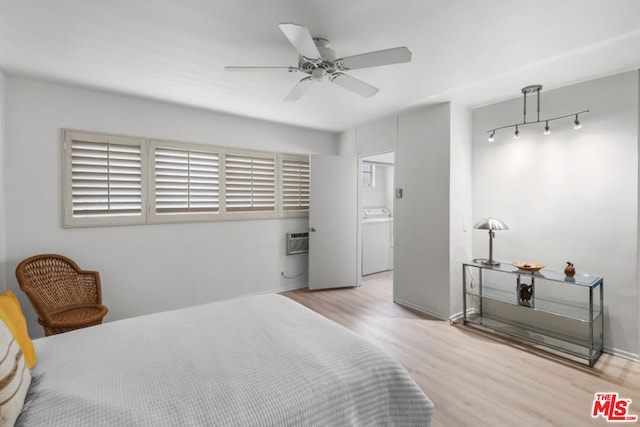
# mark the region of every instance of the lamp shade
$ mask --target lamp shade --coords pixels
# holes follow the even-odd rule
[[[496,230],[507,230],[509,229],[507,225],[501,221],[492,217],[488,217],[477,222],[474,226],[475,229]]]
[[[496,230],[509,230],[508,226],[500,220],[494,218],[488,217],[477,222],[474,226],[475,229],[489,230],[489,258],[480,261],[481,263],[494,266],[501,263],[493,260],[493,241],[495,233],[493,232]]]

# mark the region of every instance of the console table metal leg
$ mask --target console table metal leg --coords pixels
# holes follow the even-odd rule
[[[588,350],[589,364],[590,368],[594,363],[593,344],[593,333],[594,335],[593,326],[593,288],[589,287],[589,320],[590,318],[589,325],[589,348]]]
[[[467,277],[467,267],[463,265],[462,271],[463,275],[463,294],[462,292],[463,300],[463,324],[466,324],[467,318],[467,299],[466,295]]]

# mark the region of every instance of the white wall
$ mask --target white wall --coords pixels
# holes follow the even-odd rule
[[[450,158],[450,202],[449,206],[450,224],[450,298],[450,316],[462,312],[462,263],[471,259],[472,237],[472,165],[472,115],[471,110],[452,103],[451,107],[450,134],[451,153]]]
[[[6,127],[5,117],[6,101],[5,103],[6,92],[5,85],[6,87],[5,77],[0,69],[0,292],[5,290],[7,282],[5,278],[6,272],[6,263],[7,259],[6,250],[6,180],[5,155],[5,131]]]
[[[572,118],[550,123],[552,135],[542,135],[543,126],[528,126],[521,129],[521,139],[513,139],[513,130],[498,131],[494,144],[487,143],[487,129],[522,121],[522,98],[473,110],[473,221],[489,216],[502,219],[511,230],[496,233],[493,256],[498,260],[539,262],[552,269],[563,270],[566,261],[574,262],[578,273],[604,275],[605,323],[605,348],[635,358],[639,352],[638,283],[637,271],[638,263],[638,72],[634,71],[553,90],[542,91],[541,118],[553,117],[587,109],[592,111],[582,116],[583,129],[573,130]],[[488,253],[487,232],[474,230],[473,257],[486,257]],[[535,120],[535,102],[528,105],[529,120]]]
[[[366,123],[359,126],[340,133],[338,137],[340,155],[365,156],[395,151],[397,138],[397,116],[391,116]]]
[[[365,155],[382,153],[394,151],[396,146],[397,130],[397,116],[392,116],[384,118],[358,126],[354,131],[355,149],[355,155]]]
[[[337,135],[145,100],[11,77],[6,78],[6,157],[7,195],[6,280],[10,289],[19,289],[13,273],[19,261],[33,254],[51,252],[66,254],[82,267],[100,271],[103,284],[103,300],[110,310],[107,321],[246,294],[266,292],[306,285],[306,273],[293,281],[280,276],[281,267],[289,277],[307,269],[307,255],[285,256],[285,232],[307,230],[307,219],[279,219],[275,220],[173,224],[77,229],[63,229],[61,215],[61,153],[60,128],[66,128],[170,139],[198,143],[283,152],[333,154],[337,152]],[[28,319],[30,331],[35,336],[42,334],[28,301],[20,294]]]
[[[403,198],[396,199],[394,227],[395,234],[394,257],[394,301],[404,304],[443,319],[450,317],[450,221],[449,214],[450,190],[450,103],[420,108],[401,114],[398,119],[398,136],[396,154],[396,188],[403,188]]]
[[[355,143],[355,128],[343,132],[338,135],[338,155],[348,155],[353,156],[356,154]]]
[[[638,127],[637,140],[637,146],[640,146],[640,69],[637,74],[637,97],[638,101],[637,118]],[[637,277],[638,282],[637,293],[636,315],[638,316],[638,323],[640,323],[640,277]],[[640,239],[637,239],[637,252],[636,265],[640,267]],[[637,350],[636,354],[640,356],[640,324],[637,329]],[[637,219],[637,228],[640,234],[640,215],[636,213]],[[638,203],[636,212],[640,212],[640,197],[638,197]],[[638,164],[640,164],[640,150],[639,150]],[[640,167],[638,179],[640,182]],[[635,274],[638,274],[637,269]]]

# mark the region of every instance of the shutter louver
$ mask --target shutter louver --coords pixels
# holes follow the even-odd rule
[[[71,177],[72,217],[120,216],[142,216],[142,176],[141,149],[139,145],[129,145],[104,142],[93,142],[77,140],[71,140]]]
[[[154,159],[155,181],[155,211],[159,214],[188,213],[215,213],[219,211],[219,154],[215,152],[210,152],[173,148],[156,147]]]
[[[284,211],[308,211],[309,207],[309,163],[308,159],[283,157],[281,162],[282,184],[282,205]]]
[[[253,212],[258,211],[267,212],[276,210],[276,179],[275,156],[245,154],[235,154],[225,153],[225,212]]]

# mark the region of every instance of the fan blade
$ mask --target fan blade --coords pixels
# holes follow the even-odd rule
[[[263,70],[282,69],[287,69],[289,72],[298,71],[298,67],[286,66],[226,66],[225,69],[227,71],[238,71],[242,72],[247,71],[259,71]]]
[[[294,87],[284,99],[286,101],[293,101],[298,100],[306,92],[308,88],[312,85],[313,81],[311,77],[305,77],[297,83]]]
[[[341,69],[346,70],[358,69],[399,63],[410,62],[412,54],[407,47],[398,47],[389,49],[360,54],[339,59],[335,62]]]
[[[334,73],[331,78],[331,82],[332,82],[352,92],[364,97],[370,97],[376,94],[379,90],[378,88],[367,83],[363,81],[343,73]]]
[[[300,55],[308,59],[320,59],[321,55],[313,40],[313,39],[307,27],[292,23],[282,23],[278,25],[282,31],[296,49]]]

